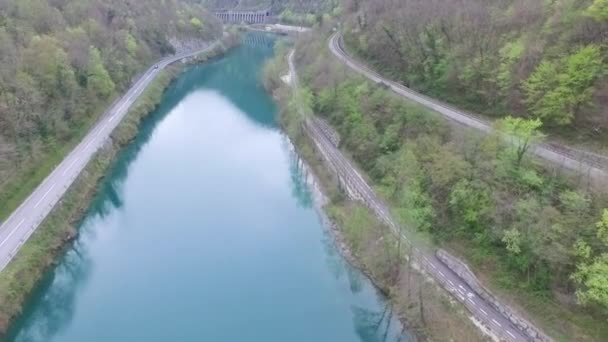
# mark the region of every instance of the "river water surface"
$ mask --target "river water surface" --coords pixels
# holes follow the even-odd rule
[[[9,341],[288,341],[408,341],[383,299],[365,277],[346,263],[338,253],[314,209],[305,176],[285,137],[275,123],[276,106],[259,83],[259,71],[265,60],[272,56],[272,40],[269,36],[248,36],[246,44],[213,63],[188,69],[166,92],[159,107],[144,123],[136,140],[120,154],[80,226],[80,236],[55,269],[49,273],[21,319],[13,325]]]

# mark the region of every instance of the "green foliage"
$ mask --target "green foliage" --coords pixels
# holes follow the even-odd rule
[[[520,38],[512,42],[507,42],[499,51],[501,61],[499,65],[498,72],[496,76],[499,88],[500,88],[500,96],[505,99],[508,97],[510,89],[514,88],[513,79],[513,68],[518,62],[525,51],[525,46],[523,37]]]
[[[131,56],[135,56],[137,52],[138,48],[138,44],[136,40],[131,34],[127,33],[125,36],[125,45],[127,50]]]
[[[506,139],[510,141],[514,154],[514,160],[518,168],[520,166],[530,147],[541,140],[544,136],[539,130],[543,123],[538,119],[527,120],[522,118],[516,118],[509,116],[500,120],[496,124],[496,128],[506,136]],[[525,175],[525,177],[529,179],[531,175]]]
[[[197,31],[201,31],[201,33],[204,29],[204,26],[202,22],[199,18],[194,17],[190,19],[190,23]]]
[[[309,13],[308,14],[304,13],[294,13],[292,10],[288,9],[279,14],[279,20],[284,23],[289,24],[295,25],[310,26],[314,25],[318,18],[313,14]]]
[[[570,124],[581,108],[591,105],[594,83],[603,73],[603,63],[599,46],[589,45],[579,49],[574,53],[556,62],[543,61],[524,83],[523,88],[526,94],[526,102],[533,114],[547,121],[560,125]]]
[[[596,304],[604,308],[604,310],[608,310],[608,252],[605,251],[608,247],[608,209],[605,209],[601,219],[596,225],[597,231],[597,238],[603,244],[602,248],[604,252],[599,253],[595,257],[591,258],[591,249],[583,242],[578,242],[576,246],[576,254],[581,260],[577,267],[577,271],[573,274],[572,278],[580,287],[577,289],[576,294],[579,301],[584,304]]]
[[[595,0],[591,6],[586,10],[586,14],[590,16],[599,21],[608,21],[608,0]]]
[[[341,226],[344,229],[345,235],[349,241],[354,253],[360,253],[364,247],[368,236],[376,223],[366,207],[354,206],[351,212],[343,218],[343,222]]]
[[[608,209],[605,209],[602,216],[601,220],[597,223],[596,228],[597,226],[597,236],[600,241],[607,247],[608,247]]]
[[[573,278],[577,283],[584,286],[584,289],[577,290],[577,297],[580,302],[584,304],[592,303],[596,303],[605,307],[608,308],[608,252],[594,259],[594,261],[588,264],[580,265]]]
[[[503,236],[502,241],[505,245],[506,250],[511,253],[517,255],[521,253],[522,238],[521,233],[517,229],[513,228],[505,231]]]
[[[486,216],[493,210],[493,206],[490,195],[487,190],[487,186],[479,182],[473,182],[463,179],[456,184],[451,191],[449,203],[453,212],[461,225],[459,229],[463,231],[478,232],[485,230]]]
[[[112,95],[115,89],[115,85],[103,64],[99,50],[92,46],[89,48],[89,60],[87,80],[87,86],[93,93],[93,95],[103,99],[107,98]]]

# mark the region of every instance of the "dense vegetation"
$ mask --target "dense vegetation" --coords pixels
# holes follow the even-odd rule
[[[446,100],[472,110],[498,117],[509,115],[541,119],[545,127],[570,137],[599,141],[604,145],[608,140],[608,21],[606,0],[563,0],[549,1],[527,0],[462,1],[424,0],[390,1],[362,0],[344,0],[346,44],[358,54],[395,79],[423,92]]]
[[[136,76],[160,57],[172,53],[183,44],[211,40],[218,36],[221,30],[218,22],[201,7],[172,0],[157,1],[113,0],[9,0],[0,3],[0,221],[9,213],[55,165],[113,99],[129,86]]]
[[[507,295],[516,293],[519,305],[529,310],[551,334],[569,339],[607,338],[608,330],[603,329],[608,310],[608,282],[606,278],[608,245],[606,240],[608,199],[606,194],[593,191],[585,177],[570,178],[557,167],[542,166],[528,154],[530,143],[543,137],[539,131],[541,120],[507,117],[497,122],[497,128],[513,136],[514,144],[508,144],[498,136],[481,136],[460,127],[453,127],[433,113],[413,105],[393,95],[383,87],[353,76],[336,63],[328,53],[323,39],[309,38],[300,42],[298,64],[303,84],[308,87],[306,98],[300,105],[309,106],[309,112],[324,116],[342,134],[341,147],[349,151],[391,205],[396,216],[405,227],[430,236],[438,243],[464,256],[475,265],[482,276]]]

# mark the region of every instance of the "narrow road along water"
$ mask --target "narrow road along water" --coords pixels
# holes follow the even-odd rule
[[[123,151],[102,184],[100,192],[80,225],[80,236],[55,268],[49,273],[20,320],[12,328],[9,341],[328,341],[410,341],[383,299],[366,278],[342,259],[314,209],[304,171],[275,122],[276,107],[260,85],[258,74],[263,62],[272,55],[273,40],[266,36],[257,36],[222,59],[208,65],[190,68],[167,91],[159,108],[144,124],[136,141]]]

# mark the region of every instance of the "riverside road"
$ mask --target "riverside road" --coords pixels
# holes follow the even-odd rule
[[[210,50],[216,46],[217,41],[205,48],[190,52],[182,53],[164,58],[148,69],[128,91],[104,113],[95,125],[83,139],[12,214],[0,227],[0,272],[4,269],[23,245],[49,214],[100,147],[104,145],[112,132],[127,113],[131,106],[160,71],[169,65],[180,60],[191,57]]]
[[[500,339],[508,341],[529,341],[527,334],[512,324],[509,319],[482,298],[476,295],[472,289],[456,274],[442,262],[432,253],[426,253],[412,245],[410,240],[401,230],[392,217],[388,206],[379,198],[350,161],[338,149],[323,132],[316,122],[307,118],[304,123],[305,128],[320,153],[333,170],[337,174],[350,197],[364,202],[384,223],[388,225],[395,234],[399,234],[412,247],[414,260],[444,288],[456,299],[460,301],[472,314]],[[288,62],[291,76],[291,83],[295,90],[298,82],[295,66],[293,61],[294,51],[289,54]]]

